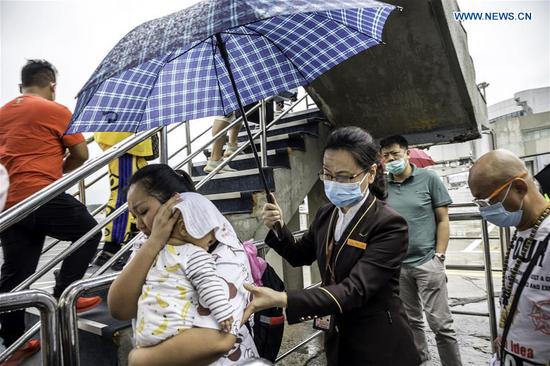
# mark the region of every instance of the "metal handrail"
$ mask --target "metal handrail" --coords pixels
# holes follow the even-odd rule
[[[192,161],[192,159],[205,150],[215,141],[219,138],[225,135],[233,126],[242,121],[243,117],[241,116],[237,118],[227,126],[221,130],[206,143],[202,145],[199,149],[190,155],[186,157],[183,161],[176,166],[175,169],[179,169],[187,163]],[[258,103],[244,114],[247,116],[254,112],[260,107],[261,103]]]
[[[485,275],[487,298],[488,304],[489,318],[489,322],[491,334],[491,339],[496,339],[497,335],[498,337],[496,322],[496,315],[494,295],[494,288],[492,274],[490,252],[489,239],[488,226],[486,220],[482,220],[482,229],[484,253],[485,271]],[[496,348],[494,342],[491,342],[492,351],[496,353]]]
[[[23,219],[47,202],[63,192],[81,179],[94,172],[99,168],[108,164],[112,159],[117,158],[125,153],[128,149],[145,140],[160,130],[160,127],[152,130],[141,132],[131,139],[122,141],[111,148],[103,154],[97,157],[41,190],[0,214],[0,232]]]
[[[306,96],[303,96],[296,101],[290,108],[284,111],[276,118],[271,122],[259,131],[252,136],[252,141],[248,140],[236,149],[234,153],[224,160],[203,179],[196,185],[196,189],[198,189],[208,182],[210,179],[222,169],[247,147],[253,143],[253,141],[278,122],[282,118],[287,114],[303,100]],[[257,105],[256,104],[255,109],[257,109],[261,106]],[[186,159],[182,164],[187,163]]]
[[[79,249],[82,245],[111,221],[120,215],[125,211],[127,204],[125,204],[114,211],[79,239],[72,244],[68,249],[59,254],[29,277],[14,288],[11,292],[19,291],[25,289],[53,268],[67,257]]]
[[[213,126],[209,126],[209,127],[203,130],[200,134],[196,136],[187,143],[173,153],[169,156],[169,160],[171,159],[181,152],[185,149],[185,150],[189,148],[190,148],[190,144],[194,142],[201,137],[207,132],[211,130]]]
[[[108,288],[119,273],[114,273],[106,276],[77,281],[66,288],[59,299],[58,307],[59,306],[61,338],[63,364],[66,365],[76,366],[80,365],[79,348],[77,314],[75,305],[77,298],[86,292]]]
[[[61,240],[57,240],[57,239],[47,246],[42,250],[41,254],[43,254],[47,252],[61,242]],[[95,217],[98,213],[102,211],[107,205],[107,203],[101,205],[93,211],[92,210],[91,215]]]
[[[91,187],[101,180],[103,178],[107,177],[109,173],[108,172],[104,172],[98,176],[91,181],[92,182],[85,183],[84,187],[87,189]],[[187,144],[175,152],[168,156],[168,161],[170,160],[180,152],[183,150],[187,148]],[[174,128],[168,128],[168,134],[175,130],[177,128],[184,124],[185,124],[189,125],[188,121],[187,121],[177,124],[176,124]],[[210,130],[211,130],[212,126],[210,126],[210,127],[206,129],[194,138],[191,142],[193,142],[204,135],[204,134]],[[80,189],[74,193],[73,192],[73,196],[76,196],[81,194]]]
[[[120,248],[120,249],[99,268],[88,277],[90,278],[98,277],[103,274],[120,258],[129,250],[133,247],[134,243],[144,238],[144,234],[140,233],[137,235]]]
[[[323,334],[323,331],[319,330],[309,337],[293,347],[289,350],[283,354],[277,357],[275,361],[276,363],[279,362],[288,356],[296,351],[300,348],[314,339],[320,335]]]
[[[14,352],[30,339],[35,332],[40,328],[40,332],[42,355],[42,365],[57,366],[60,360],[59,345],[60,345],[57,332],[58,326],[58,316],[56,302],[53,296],[41,290],[34,289],[12,293],[6,293],[0,294],[0,311],[10,311],[23,309],[29,307],[36,307],[40,312],[40,323],[35,324],[25,335],[29,338],[22,337],[0,354],[0,363],[2,363]]]

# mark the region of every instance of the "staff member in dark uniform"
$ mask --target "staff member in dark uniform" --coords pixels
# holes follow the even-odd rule
[[[314,318],[314,326],[326,330],[325,347],[329,366],[378,366],[397,365],[401,366],[420,365],[420,360],[398,291],[401,262],[407,253],[408,239],[408,228],[405,220],[385,204],[385,185],[377,146],[368,132],[358,127],[344,127],[332,132],[324,149],[323,170],[319,175],[325,186],[325,192],[331,203],[320,209],[309,229],[300,240],[295,240],[288,228],[284,224],[280,208],[277,204],[266,204],[263,209],[264,224],[271,229],[277,221],[283,226],[282,237],[278,238],[274,231],[270,231],[264,242],[294,266],[310,265],[317,259],[322,277],[322,286],[314,289],[279,292],[263,287],[245,286],[254,297],[245,314],[276,306],[285,308],[289,324]]]

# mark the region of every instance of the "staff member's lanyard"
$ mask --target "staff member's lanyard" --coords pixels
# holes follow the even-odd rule
[[[334,219],[336,213],[338,209],[336,208],[332,214],[328,229],[327,238],[327,244],[325,248],[325,278],[327,282],[328,281],[327,285],[334,284],[336,283],[334,271],[334,265],[330,262],[332,262],[334,245],[334,233],[336,226],[337,220]]]
[[[340,248],[337,253],[333,261],[334,247],[335,247],[334,238],[334,233],[337,222],[338,221],[334,219],[338,211],[338,207],[334,209],[328,228],[327,237],[327,241],[325,249],[325,254],[326,258],[325,265],[325,279],[329,279],[329,282],[324,285],[336,284],[335,273],[335,268],[337,259],[340,252],[345,244],[349,239],[356,229],[358,225],[362,222],[364,218],[373,206],[377,200],[375,196],[372,202],[361,216],[356,222],[354,226],[347,236],[345,240],[340,244]]]

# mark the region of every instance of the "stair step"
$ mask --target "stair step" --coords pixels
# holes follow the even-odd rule
[[[315,118],[316,118],[326,119],[326,116],[317,108],[310,108],[310,109],[299,111],[287,113],[276,125],[280,123],[285,123],[302,119]]]
[[[258,173],[258,169],[250,169],[246,170],[216,175],[208,182],[198,190],[202,194],[206,195],[223,193],[240,192],[260,192],[264,190]],[[264,171],[269,189],[274,191],[275,187],[273,176],[273,170],[270,166],[264,169]],[[202,178],[201,176],[192,178],[195,183],[198,183]]]
[[[118,343],[116,339],[121,330],[127,329],[131,327],[131,321],[119,321],[112,318],[109,313],[107,303],[107,290],[103,290],[96,293],[92,293],[86,296],[101,295],[104,301],[98,306],[84,313],[78,314],[78,331],[80,353],[80,365],[85,366],[94,366],[98,365],[113,366],[118,366]],[[30,324],[39,321],[40,314],[36,308],[27,308],[26,315],[27,320],[25,324]],[[35,363],[29,363],[25,362],[24,365],[35,365]]]
[[[290,121],[284,121],[284,123],[278,123],[271,127],[267,132],[267,137],[296,132],[308,132],[314,134],[318,134],[318,123],[323,120],[320,118],[301,118],[296,120]],[[248,140],[248,136],[246,130],[242,129],[238,135],[238,141],[242,142]],[[257,133],[260,129],[251,129],[252,134]]]
[[[290,168],[288,149],[280,149],[276,150],[271,150],[267,152],[267,165],[271,167],[279,167]],[[231,167],[238,170],[247,170],[256,168],[256,164],[252,153],[237,155],[230,163]],[[201,162],[197,162],[193,164],[193,170],[192,175],[195,176],[207,175],[203,170],[208,161],[203,161]]]
[[[232,192],[226,193],[205,195],[208,199],[214,203],[214,204],[222,214],[227,215],[243,213],[249,213],[253,210],[254,204],[253,198],[254,190],[249,192]]]
[[[295,133],[285,134],[267,137],[267,150],[276,150],[290,148],[295,150],[304,151],[305,147],[304,136],[307,135],[311,135],[315,136],[315,133],[303,132],[293,132]],[[255,143],[257,151],[260,151],[260,139],[255,139]],[[246,154],[252,153],[251,147],[249,146],[242,151]],[[208,149],[203,152],[207,159],[209,158],[211,153],[210,149]]]
[[[78,315],[78,326],[79,330],[99,336],[106,337],[112,337],[113,333],[121,329],[126,328],[131,326],[131,321],[120,321],[115,319],[110,316],[107,303],[107,290],[85,295],[88,296],[100,295],[103,299],[102,303],[96,307],[88,311]],[[40,312],[35,308],[27,308],[27,313],[40,317]]]

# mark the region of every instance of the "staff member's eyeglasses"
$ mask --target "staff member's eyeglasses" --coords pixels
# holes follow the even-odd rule
[[[527,172],[523,172],[523,173],[517,175],[513,177],[490,194],[487,198],[483,199],[474,199],[473,202],[479,207],[486,207],[491,206],[490,200],[494,198],[503,190],[507,187],[514,181],[517,179],[525,177],[528,173]]]
[[[365,169],[354,175],[349,176],[347,175],[339,175],[333,176],[330,174],[323,172],[325,171],[320,171],[318,174],[320,180],[323,181],[334,181],[338,183],[350,183],[357,177],[368,170],[369,169]]]

